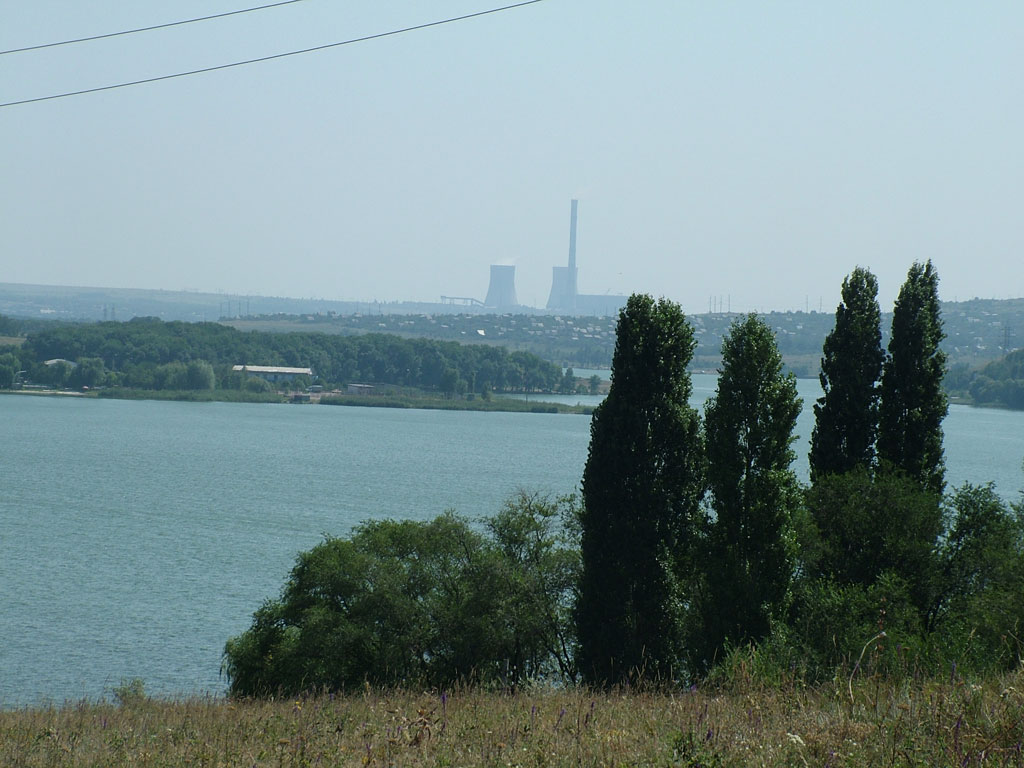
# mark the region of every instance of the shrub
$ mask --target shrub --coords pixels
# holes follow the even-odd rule
[[[254,615],[250,629],[226,643],[224,667],[233,695],[260,695],[321,689],[351,689],[367,683],[441,686],[463,681],[515,685],[526,679],[553,675],[566,680],[571,674],[571,637],[566,633],[569,596],[575,582],[578,555],[563,546],[555,530],[557,516],[572,504],[520,493],[479,531],[465,519],[448,512],[428,522],[386,520],[362,523],[349,538],[328,538],[311,550],[300,554],[279,599],[266,602]]]

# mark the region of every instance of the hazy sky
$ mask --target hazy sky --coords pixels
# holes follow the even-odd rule
[[[335,299],[437,301],[440,295],[485,297],[490,263],[515,264],[519,301],[543,306],[554,266],[567,260],[569,199],[580,199],[578,258],[582,293],[648,292],[678,300],[689,313],[706,311],[713,294],[737,309],[835,309],[842,277],[860,263],[879,275],[883,308],[888,310],[912,260],[932,258],[939,271],[943,299],[1024,296],[1024,2],[729,2],[546,0],[535,5],[431,29],[245,67],[130,88],[0,109],[0,282],[207,290]],[[305,0],[288,6],[183,27],[0,57],[0,103],[149,77],[334,42],[495,7],[486,0]],[[151,1],[0,0],[0,48],[4,49],[143,26],[258,5],[262,0]]]

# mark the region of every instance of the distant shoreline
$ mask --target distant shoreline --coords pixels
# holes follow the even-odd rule
[[[590,415],[594,406],[577,405],[573,406],[541,400],[529,401],[498,397],[491,399],[475,398],[471,400],[405,396],[327,394],[316,399],[301,401],[293,399],[293,394],[241,393],[234,390],[191,391],[187,390],[141,390],[109,389],[86,392],[48,389],[0,390],[0,394],[51,397],[68,397],[102,399],[192,402],[266,403],[431,410]]]

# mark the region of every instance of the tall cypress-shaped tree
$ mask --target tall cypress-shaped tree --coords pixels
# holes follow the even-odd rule
[[[793,374],[783,374],[782,360],[772,330],[753,314],[734,324],[722,345],[722,363],[717,392],[706,407],[705,418],[709,486],[715,519],[711,526],[707,564],[707,593],[704,600],[704,657],[696,663],[709,663],[727,640],[736,644],[764,637],[785,606],[793,571],[791,517],[797,502],[797,480],[790,467],[794,458],[792,433],[801,407]]]
[[[693,331],[677,303],[634,294],[620,313],[609,394],[592,416],[590,449],[582,481],[582,573],[576,615],[579,645],[578,666],[585,680],[595,684],[613,683],[641,674],[654,678],[668,676],[681,654],[682,616],[686,599],[681,582],[692,566],[693,541],[699,530],[703,489],[703,463],[698,414],[688,403],[692,387],[686,368],[696,347]]]
[[[939,346],[944,337],[938,295],[938,276],[930,260],[925,264],[914,262],[895,304],[889,352],[882,373],[877,449],[879,459],[916,480],[927,490],[940,494],[944,491],[944,467],[942,422],[948,410],[947,400],[942,388],[946,356]]]
[[[812,434],[809,462],[812,481],[827,474],[843,474],[858,466],[870,467],[874,461],[878,414],[878,382],[881,374],[884,355],[881,344],[880,311],[877,299],[877,278],[869,271],[858,266],[842,283],[842,300],[835,313],[835,326],[825,339],[819,379],[824,394],[813,407],[816,421]]]

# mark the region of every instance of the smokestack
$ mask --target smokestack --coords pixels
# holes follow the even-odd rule
[[[578,291],[576,260],[576,249],[578,206],[578,200],[572,198],[571,203],[570,230],[568,272],[569,285],[567,287],[573,300],[571,304],[575,305],[575,297]]]
[[[578,200],[572,198],[571,203],[570,230],[569,259],[568,267],[571,271],[576,268],[576,238],[578,210]]]
[[[576,262],[576,238],[578,211],[578,201],[574,199],[571,202],[570,231],[569,260],[567,267],[553,267],[552,286],[547,305],[547,309],[563,311],[575,312],[578,292],[578,286]]]

